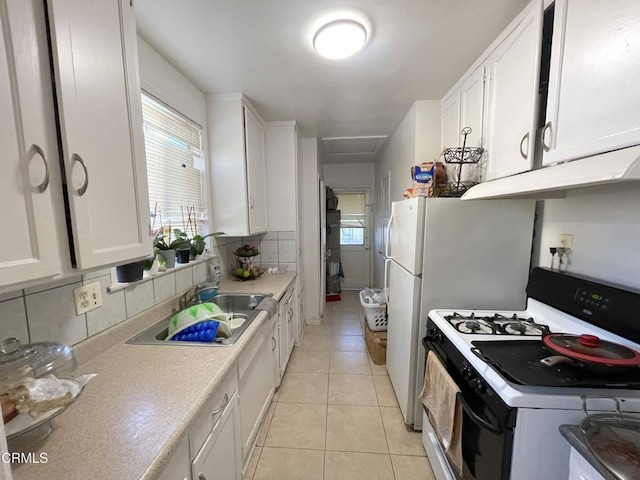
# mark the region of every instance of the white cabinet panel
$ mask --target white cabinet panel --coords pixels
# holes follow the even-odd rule
[[[190,480],[191,476],[191,464],[189,454],[189,443],[186,436],[181,442],[176,451],[172,456],[168,464],[157,479],[159,480]]]
[[[239,390],[241,418],[241,439],[244,463],[247,463],[262,421],[268,409],[275,388],[272,373],[272,351],[271,328],[269,323],[264,323],[252,341],[252,346],[248,346],[242,354],[239,367],[240,375]]]
[[[279,346],[280,342],[280,335],[279,331],[280,327],[279,319],[275,318],[272,322],[271,331],[271,360],[273,372],[274,383],[274,387],[279,387],[281,383],[281,372],[282,372],[280,364],[280,350]]]
[[[287,349],[288,355],[290,355],[296,340],[297,336],[297,320],[298,316],[297,307],[297,300],[295,288],[291,292],[291,296],[288,304],[287,317],[287,331],[288,329],[287,338],[288,342],[287,345]]]
[[[528,8],[528,12],[514,30],[493,54],[488,62],[490,70],[489,130],[487,179],[494,179],[530,170],[533,163],[534,143],[536,128],[543,11],[543,2],[539,0],[532,3]]]
[[[482,147],[484,144],[484,109],[485,87],[485,68],[481,67],[470,75],[460,88],[460,120],[459,131],[469,126],[472,130],[468,136],[466,144],[467,147]],[[464,138],[460,138],[459,142],[461,147]]]
[[[59,169],[54,110],[46,33],[44,3],[31,0],[2,0],[0,7],[0,126],[0,145],[2,149],[2,160],[0,164],[0,190],[2,194],[0,205],[0,217],[3,221],[3,229],[16,240],[0,251],[0,286],[48,277],[59,273],[51,188],[60,188],[59,182],[51,183],[55,173],[52,169]]]
[[[545,134],[543,139],[545,143],[543,161],[545,165],[584,157],[633,145],[640,143],[640,93],[638,87],[640,66],[640,2],[624,0],[557,0],[555,6],[554,29]]]
[[[230,236],[245,236],[267,232],[267,211],[264,131],[261,121],[242,95],[208,96],[207,105],[209,152],[209,170],[211,190],[211,219],[214,231],[221,231]]]
[[[266,174],[265,167],[265,154],[264,135],[262,125],[254,114],[245,105],[244,110],[246,151],[249,212],[249,233],[252,234],[267,232],[267,203],[265,178]]]
[[[232,480],[240,480],[242,476],[242,469],[240,427],[240,411],[238,403],[238,397],[235,392],[227,407],[192,464],[192,479],[197,480],[213,480],[217,479]]]
[[[49,9],[63,153],[77,265],[83,269],[107,265],[145,256],[151,252],[149,209],[140,99],[140,88],[137,66],[137,41],[134,11],[128,0],[58,0],[49,4]]]
[[[442,104],[442,148],[454,148],[460,145],[460,92],[457,90],[447,98],[443,99]]]

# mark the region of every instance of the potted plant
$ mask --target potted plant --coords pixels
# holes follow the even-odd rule
[[[154,250],[163,258],[167,269],[175,267],[176,255],[176,251],[182,249],[190,250],[190,243],[182,236],[178,236],[171,242],[171,232],[170,228],[168,236],[163,235],[163,230],[159,231],[153,241]],[[180,232],[177,228],[175,231]]]
[[[189,245],[190,255],[190,259],[193,260],[198,259],[204,252],[206,245],[205,241],[208,237],[224,235],[224,232],[214,232],[203,236],[199,234],[194,235],[191,239],[187,235],[187,234],[178,229],[174,229],[174,233],[177,238],[181,238],[185,240]]]
[[[138,281],[143,278],[143,273],[146,260],[142,260],[134,262],[128,264],[122,265],[116,267],[117,279],[118,283],[129,283]]]
[[[145,259],[144,270],[144,276],[152,276],[158,273],[158,261],[157,257],[158,255],[156,251],[154,251],[154,254],[150,256]]]

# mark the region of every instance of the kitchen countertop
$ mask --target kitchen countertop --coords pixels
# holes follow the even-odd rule
[[[207,401],[221,383],[241,352],[267,318],[266,312],[259,314],[236,344],[232,347],[127,345],[123,341],[163,317],[143,313],[105,332],[104,336],[93,337],[73,348],[80,351],[80,373],[97,373],[77,401],[53,421],[53,431],[36,452],[47,452],[47,464],[21,464],[13,467],[13,480],[58,479],[154,479],[159,475],[188,431],[190,424],[200,415]],[[225,276],[221,282],[220,293],[271,293],[277,300],[283,295],[295,277],[295,271],[284,274],[265,275],[253,281],[237,282]],[[102,353],[83,361],[93,347]],[[107,341],[114,341],[108,349],[104,347]]]
[[[584,442],[582,437],[582,433],[580,427],[576,425],[561,425],[559,428],[560,432],[573,448],[588,461],[590,465],[594,467],[606,480],[616,480],[615,478],[599,461]]]

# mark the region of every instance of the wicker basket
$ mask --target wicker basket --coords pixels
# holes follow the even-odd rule
[[[360,298],[360,302],[364,310],[366,321],[371,331],[386,331],[388,323],[387,317],[386,304],[380,304],[366,303],[364,300],[365,297],[363,289],[359,294]],[[376,290],[376,292],[381,292],[381,290]]]

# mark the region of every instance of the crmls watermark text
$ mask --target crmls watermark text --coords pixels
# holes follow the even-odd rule
[[[0,462],[7,464],[44,464],[48,463],[48,456],[46,452],[39,453],[39,454],[34,453],[6,452],[0,456]]]

